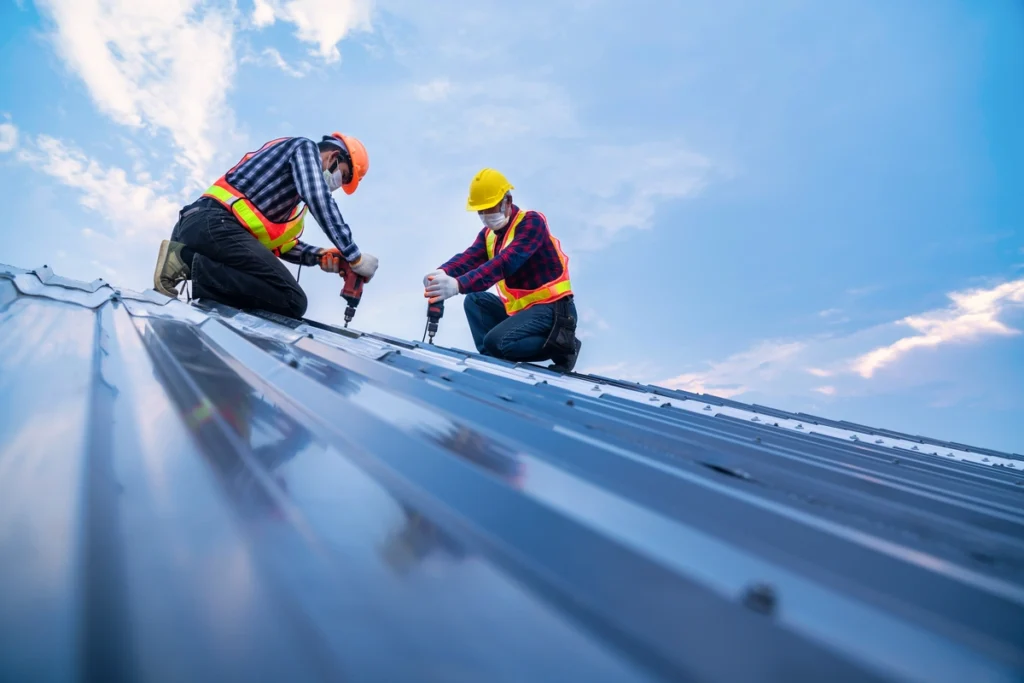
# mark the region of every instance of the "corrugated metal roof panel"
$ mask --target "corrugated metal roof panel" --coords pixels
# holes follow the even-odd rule
[[[501,362],[464,352],[208,304],[194,306],[160,297],[3,266],[0,272],[0,586],[0,680],[102,679],[616,681],[1017,681],[1024,675],[1024,498],[1019,457],[949,443],[951,457],[910,450],[905,436],[697,395]]]

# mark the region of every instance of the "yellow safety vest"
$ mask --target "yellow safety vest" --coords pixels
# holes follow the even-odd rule
[[[281,224],[267,219],[248,198],[227,181],[226,177],[243,163],[259,153],[289,138],[280,138],[267,143],[257,151],[248,153],[233,167],[212,185],[203,195],[217,200],[232,212],[239,221],[259,242],[279,256],[295,246],[304,229],[304,218],[308,207],[303,206],[300,210],[297,204],[293,209],[287,221]]]
[[[513,315],[537,304],[551,303],[572,294],[571,284],[569,279],[568,258],[561,248],[559,240],[549,233],[549,237],[562,265],[562,273],[558,278],[535,289],[512,289],[507,286],[504,279],[497,283],[498,296],[502,301],[508,314]],[[501,245],[496,250],[497,234],[489,227],[484,235],[489,260],[510,244],[514,238],[516,228],[526,215],[526,211],[521,208],[507,229]],[[546,217],[537,211],[546,224]]]

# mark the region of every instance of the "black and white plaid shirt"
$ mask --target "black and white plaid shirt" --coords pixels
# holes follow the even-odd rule
[[[323,176],[320,154],[317,144],[308,138],[294,137],[285,140],[257,154],[227,175],[227,181],[246,196],[270,221],[285,222],[301,200],[305,202],[312,216],[346,259],[351,262],[360,257],[360,250],[352,239],[351,232],[329,190]],[[282,255],[282,259],[295,263],[315,265],[318,248],[300,241],[295,247]]]

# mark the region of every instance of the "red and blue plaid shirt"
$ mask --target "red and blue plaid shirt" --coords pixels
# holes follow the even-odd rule
[[[504,279],[507,287],[511,289],[536,289],[562,276],[563,267],[552,242],[547,224],[543,217],[535,211],[526,211],[522,220],[516,228],[513,240],[505,249],[500,249],[507,227],[496,232],[498,252],[493,259],[488,259],[485,239],[487,228],[481,230],[474,242],[467,250],[455,256],[441,266],[441,270],[458,280],[461,294],[484,291]],[[521,209],[513,204],[510,225]]]

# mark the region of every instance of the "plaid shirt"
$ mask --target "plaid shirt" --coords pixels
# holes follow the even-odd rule
[[[516,228],[513,240],[506,248],[499,249],[508,227],[496,232],[498,252],[493,259],[488,259],[485,238],[487,228],[483,228],[470,248],[444,263],[440,269],[458,280],[461,294],[484,291],[504,279],[507,287],[514,289],[536,289],[560,277],[563,269],[560,260],[552,242],[546,221],[536,211],[526,211],[523,219]],[[511,219],[515,219],[520,209],[513,204]]]
[[[361,252],[352,239],[351,232],[329,190],[323,177],[320,153],[316,143],[306,137],[288,138],[259,153],[227,174],[227,181],[246,196],[269,220],[284,223],[301,200],[305,202],[311,215],[322,228],[330,240],[348,261],[355,261]],[[305,265],[316,265],[319,247],[300,242],[281,256],[284,260]]]

